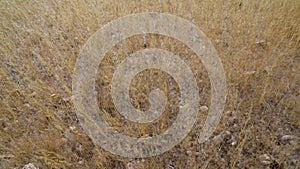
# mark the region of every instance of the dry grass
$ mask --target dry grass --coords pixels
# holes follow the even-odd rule
[[[172,166],[176,168],[299,168],[300,104],[300,66],[300,0],[240,0],[216,1],[212,0],[188,1],[171,0],[158,2],[146,1],[78,1],[33,1],[20,1],[1,0],[0,5],[0,114],[0,168],[9,168],[20,167],[30,162],[41,168],[127,168],[131,165],[136,168],[165,168]],[[226,73],[228,87],[226,109],[223,118],[211,139],[200,145],[197,141],[197,135],[205,114],[199,117],[194,128],[183,142],[160,156],[144,159],[128,159],[113,155],[96,146],[80,127],[71,100],[71,78],[78,53],[89,37],[105,23],[124,15],[147,11],[166,12],[185,18],[195,23],[211,40],[222,60]],[[169,106],[161,119],[153,124],[141,125],[125,121],[115,110],[109,94],[109,87],[114,69],[126,55],[144,47],[160,47],[180,55],[191,67],[201,89],[202,104],[209,105],[210,87],[206,72],[202,64],[186,46],[173,39],[156,35],[147,35],[147,44],[144,45],[143,36],[134,36],[115,46],[105,57],[104,61],[100,64],[97,89],[101,94],[98,98],[100,107],[104,110],[109,123],[119,131],[129,135],[142,136],[150,133],[159,134],[171,124],[175,116],[170,111],[177,111],[178,95],[178,86],[168,86],[174,80],[168,75],[157,70],[145,71],[137,76],[132,83],[131,95],[137,108],[146,109],[149,104],[143,94],[153,87],[162,87],[169,97]],[[283,135],[294,135],[297,139],[283,139]],[[156,81],[152,82],[146,77],[155,77]],[[113,62],[112,56],[118,60]],[[271,157],[269,161],[264,155]]]

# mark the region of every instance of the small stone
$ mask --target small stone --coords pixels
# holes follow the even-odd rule
[[[85,161],[81,160],[77,162],[81,165],[85,164],[84,163],[84,162]]]
[[[77,143],[76,145],[76,149],[78,152],[82,152],[83,151],[83,147],[81,143]]]
[[[206,106],[201,106],[200,109],[200,111],[204,112],[202,111],[207,111],[208,109],[208,107]]]
[[[31,107],[30,104],[26,103],[26,104],[23,105],[27,107],[30,108]]]
[[[216,144],[220,144],[223,140],[222,136],[221,135],[221,134],[218,135],[213,138],[213,139]]]
[[[75,128],[77,127],[73,126],[68,127],[71,129],[69,130],[73,130],[71,131],[75,130]]]
[[[34,92],[32,93],[28,96],[33,97],[38,93]]]
[[[128,163],[127,164],[128,169],[134,169],[132,163],[130,162]]]
[[[255,43],[255,44],[260,45],[266,44],[266,40],[258,39],[257,39]]]
[[[266,154],[262,154],[264,155],[260,155],[259,158],[260,162],[266,165],[268,165],[272,163],[274,159],[272,159],[274,158]]]
[[[32,163],[29,163],[25,165],[22,169],[40,169],[32,164]]]
[[[218,135],[213,138],[214,142],[217,144],[219,144],[224,141],[229,140],[232,136],[231,137],[231,132],[229,131],[224,131],[222,132]]]
[[[189,150],[185,153],[187,153],[187,155],[191,155],[192,153],[193,152]]]
[[[255,73],[257,71],[248,71],[243,74],[247,75],[251,75]]]
[[[65,102],[69,101],[71,98],[72,97],[68,97],[61,99]]]
[[[287,141],[296,140],[299,138],[297,136],[291,135],[285,135],[281,137],[280,140],[283,141]]]

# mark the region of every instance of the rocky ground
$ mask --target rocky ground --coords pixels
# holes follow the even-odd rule
[[[300,13],[300,2],[296,0],[282,0],[242,1],[238,0],[220,1],[207,0],[199,1],[188,0],[183,2],[178,0],[158,1],[62,1],[58,0],[40,1],[14,1],[0,1],[0,156],[0,168],[117,168],[121,169],[158,168],[178,169],[203,168],[266,168],[272,169],[299,168],[300,106],[300,66]],[[166,130],[176,118],[178,111],[179,87],[171,76],[158,70],[148,70],[142,72],[131,81],[130,92],[132,103],[137,109],[144,110],[149,108],[149,101],[145,95],[154,88],[161,88],[168,96],[168,105],[162,117],[150,124],[139,124],[128,121],[117,112],[111,99],[110,88],[112,76],[118,64],[134,51],[147,48],[162,48],[179,55],[191,68],[200,89],[202,110],[197,117],[196,123],[186,138],[172,149],[158,156],[140,159],[130,159],[112,154],[95,144],[81,127],[72,102],[72,76],[78,54],[90,36],[104,25],[112,20],[124,15],[150,11],[170,13],[187,19],[201,29],[211,41],[218,53],[224,67],[227,81],[227,96],[225,109],[221,120],[214,133],[206,142],[198,144],[198,136],[210,106],[211,88],[207,72],[204,66],[192,50],[177,40],[160,35],[146,34],[128,38],[113,47],[105,56],[99,67],[96,82],[98,105],[108,122],[116,131],[132,136],[141,137],[151,135],[158,135]]]

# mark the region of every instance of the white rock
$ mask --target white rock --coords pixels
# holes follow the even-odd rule
[[[299,138],[297,136],[291,135],[285,135],[281,137],[280,140],[283,141],[287,141],[296,140]]]
[[[39,168],[34,166],[32,163],[29,163],[25,165],[22,169],[39,169]]]
[[[208,107],[206,106],[201,106],[200,109],[200,111],[204,112],[202,111],[207,111],[208,109]]]
[[[260,155],[259,158],[260,162],[266,165],[268,165],[272,163],[273,159],[274,158],[266,154],[262,154],[264,155]]]

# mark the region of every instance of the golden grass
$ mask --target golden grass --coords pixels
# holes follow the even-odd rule
[[[62,1],[58,0],[40,1],[17,1],[1,0],[0,5],[0,113],[0,168],[20,167],[30,162],[42,168],[128,168],[129,164],[137,168],[165,168],[169,165],[179,168],[267,168],[286,168],[290,167],[299,168],[299,141],[286,143],[279,139],[284,135],[294,135],[299,137],[300,92],[300,31],[300,0],[230,0],[226,1],[202,0],[190,0],[186,1],[172,0],[158,2],[154,1],[82,1]],[[124,15],[150,11],[171,13],[189,20],[199,27],[211,40],[218,52],[225,69],[228,86],[226,108],[223,118],[211,139],[200,145],[196,139],[205,115],[200,115],[194,128],[183,142],[160,156],[144,159],[128,159],[113,155],[96,146],[80,127],[71,100],[72,74],[78,53],[89,37],[102,26],[112,20]],[[104,111],[109,123],[119,131],[130,135],[141,136],[150,133],[159,134],[170,125],[175,116],[167,110],[161,119],[153,124],[143,125],[127,122],[114,110],[114,106],[110,98],[109,87],[112,75],[117,63],[112,62],[111,57],[116,57],[120,61],[134,51],[144,48],[143,36],[135,36],[122,42],[109,51],[100,65],[97,85],[99,105]],[[178,110],[171,105],[178,103],[178,86],[169,87],[168,83],[173,79],[162,72],[152,70],[144,72],[134,79],[131,88],[131,95],[137,108],[144,109],[150,105],[144,95],[149,88],[160,87],[168,94],[169,104],[168,110]],[[201,89],[202,104],[209,105],[210,86],[206,71],[201,63],[187,47],[173,39],[156,35],[147,35],[147,47],[160,47],[179,54],[191,67]],[[216,144],[213,137],[223,131],[230,131],[230,137]],[[267,154],[274,159],[268,164],[264,164],[258,159],[261,154]],[[153,77],[158,80],[152,84],[147,77]],[[231,145],[235,140],[237,145]]]

